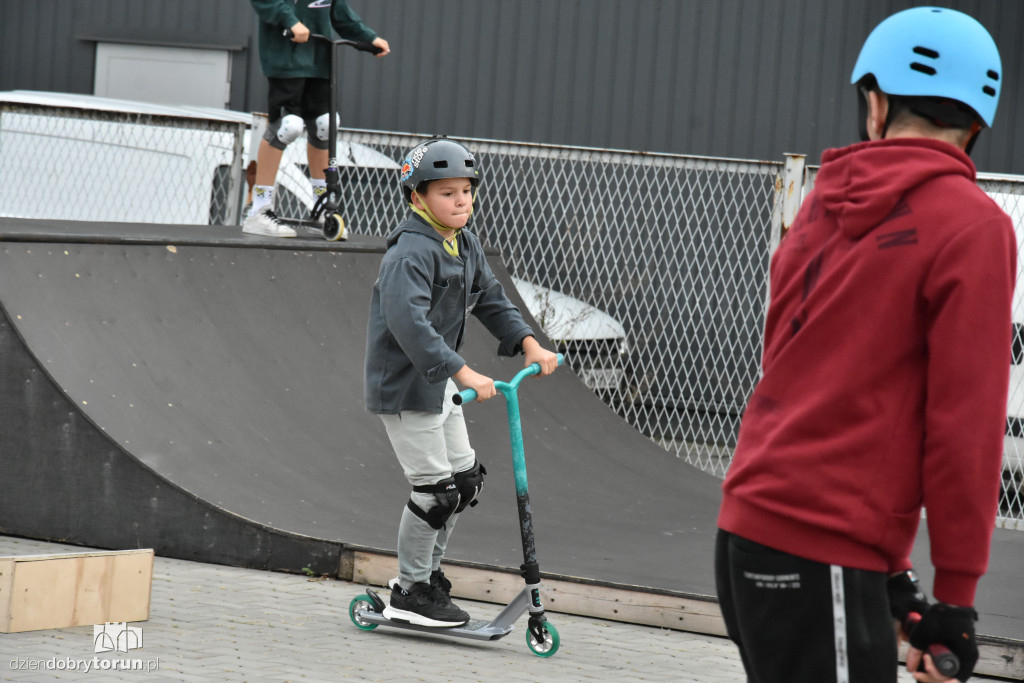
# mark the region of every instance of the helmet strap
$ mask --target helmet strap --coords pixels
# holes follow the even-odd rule
[[[978,122],[973,122],[971,129],[971,134],[965,146],[965,153],[970,156],[974,146],[983,127]]]
[[[869,109],[868,104],[868,92],[865,88],[858,87],[858,130],[859,138],[862,142],[866,142],[870,140],[867,125],[867,118]]]
[[[410,208],[426,222],[440,232],[455,231],[450,240],[443,240],[443,245],[446,251],[451,255],[457,257],[459,253],[457,238],[463,228],[455,228],[447,226],[440,222],[427,205],[421,196],[414,190],[412,193],[412,197],[419,200],[423,208],[417,207],[414,202],[410,202]],[[470,210],[470,216],[472,215],[473,207],[471,203]]]

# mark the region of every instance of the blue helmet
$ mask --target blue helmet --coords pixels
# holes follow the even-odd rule
[[[866,75],[873,75],[881,91],[889,95],[913,97],[933,97],[954,100],[970,107],[986,126],[992,126],[1001,88],[1002,68],[998,50],[989,32],[975,19],[956,10],[933,7],[918,7],[899,12],[882,21],[867,38],[853,70],[851,82],[857,85]]]

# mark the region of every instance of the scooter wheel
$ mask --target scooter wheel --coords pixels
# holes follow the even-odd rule
[[[549,657],[555,654],[559,648],[560,644],[560,638],[557,629],[549,622],[545,622],[545,635],[544,642],[538,642],[529,628],[526,631],[526,641],[531,651],[536,655],[542,657]]]
[[[326,216],[324,221],[323,232],[325,238],[329,241],[335,241],[346,240],[348,236],[344,221],[340,214],[332,213]]]
[[[349,615],[351,620],[358,628],[368,631],[375,629],[378,625],[365,620],[362,615],[367,612],[373,612],[373,603],[369,595],[361,594],[352,599],[349,606]]]

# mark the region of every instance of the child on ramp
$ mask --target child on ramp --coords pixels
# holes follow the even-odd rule
[[[459,354],[469,314],[475,315],[499,342],[499,356],[525,355],[525,366],[538,362],[544,376],[557,369],[557,355],[542,347],[489,268],[479,238],[467,227],[480,177],[476,159],[463,145],[437,136],[411,150],[401,169],[401,187],[412,213],[387,236],[387,246],[373,290],[369,316],[365,369],[365,405],[369,412],[380,415],[412,491],[402,513],[397,542],[399,573],[383,616],[427,627],[456,627],[467,623],[469,615],[451,602],[450,584],[439,567],[459,513],[477,502],[486,472],[470,444],[461,407],[452,402],[458,383],[477,392],[480,402],[496,395],[494,380],[473,370]]]

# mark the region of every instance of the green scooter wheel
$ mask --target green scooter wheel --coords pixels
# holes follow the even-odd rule
[[[560,638],[557,629],[549,622],[545,622],[545,635],[544,642],[538,642],[528,627],[526,633],[526,641],[531,651],[536,655],[542,657],[549,657],[555,654],[559,648],[560,644]]]
[[[368,595],[362,594],[352,598],[349,607],[349,615],[351,620],[358,628],[368,631],[375,629],[378,624],[370,623],[363,619],[362,614],[366,612],[373,612],[373,603]]]

